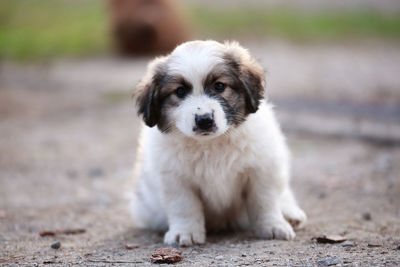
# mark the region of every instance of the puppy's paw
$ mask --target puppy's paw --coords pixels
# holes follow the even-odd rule
[[[205,231],[201,230],[182,231],[178,229],[172,229],[167,232],[164,237],[164,243],[165,243],[169,245],[177,244],[180,246],[186,247],[187,246],[191,246],[197,244],[204,244],[206,236]]]
[[[283,219],[277,219],[266,222],[265,224],[256,226],[254,230],[255,234],[257,238],[266,239],[291,240],[295,238],[295,232],[294,232],[292,227],[291,226],[287,221],[282,218]]]
[[[297,206],[291,206],[283,209],[282,210],[284,217],[293,227],[293,228],[298,229],[302,227],[305,223],[307,219],[307,217],[303,210],[301,209]]]

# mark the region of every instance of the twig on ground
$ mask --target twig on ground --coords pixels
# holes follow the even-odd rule
[[[51,231],[43,231],[39,232],[39,235],[42,236],[54,236],[59,234],[70,235],[81,234],[86,232],[86,229],[81,229],[77,228],[79,229],[66,229]]]
[[[98,259],[87,259],[88,262],[92,262],[97,263],[95,262],[102,263],[111,263],[109,264],[116,263],[143,263],[143,261],[130,261],[118,260],[114,260]]]

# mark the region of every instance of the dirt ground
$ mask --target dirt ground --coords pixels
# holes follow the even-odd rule
[[[400,262],[400,133],[400,47],[390,44],[327,46],[308,47],[277,42],[251,43],[246,44],[268,69],[268,94],[276,109],[288,138],[293,155],[293,188],[309,218],[306,227],[298,231],[295,241],[270,241],[256,240],[248,233],[221,233],[209,235],[206,245],[182,249],[184,259],[175,265],[221,266],[252,265],[261,266],[326,266],[335,264],[345,266],[398,266]],[[161,234],[135,229],[128,208],[128,202],[139,124],[130,94],[135,83],[143,73],[147,58],[129,61],[105,58],[80,61],[63,61],[23,65],[2,61],[0,68],[0,265],[55,266],[59,265],[110,266],[151,265],[150,256],[156,248],[163,247]],[[312,239],[325,234],[342,235],[352,242],[332,244],[321,244]],[[84,234],[39,237],[40,231],[85,228]],[[61,247],[55,250],[50,247],[56,241],[61,241]],[[124,247],[128,243],[137,244],[137,248],[129,250]]]

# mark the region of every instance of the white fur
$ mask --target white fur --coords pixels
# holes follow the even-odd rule
[[[172,74],[178,74],[182,75],[190,81],[191,81],[194,86],[194,93],[198,95],[202,92],[202,81],[203,75],[208,73],[212,68],[214,66],[222,62],[221,55],[225,50],[223,45],[217,42],[208,40],[210,41],[194,41],[185,43],[177,47],[172,53],[169,58],[168,72]]]
[[[201,89],[201,80],[218,60],[216,53],[225,47],[221,44],[210,41],[199,48],[198,43],[194,42],[188,47],[178,47],[171,55],[170,71],[177,71],[194,85],[194,93],[176,109],[173,116],[178,130],[168,133],[161,133],[157,127],[150,128],[144,125],[139,142],[136,169],[136,185],[132,205],[134,216],[139,226],[167,232],[163,241],[168,244],[178,243],[183,246],[196,243],[201,244],[205,242],[206,229],[218,229],[228,227],[244,229],[252,228],[258,238],[292,239],[296,236],[288,221],[302,223],[306,220],[305,214],[298,206],[289,186],[290,156],[284,139],[271,107],[266,101],[262,101],[257,112],[248,116],[245,122],[237,127],[228,126],[219,103],[205,96]],[[196,139],[192,131],[193,115],[198,111],[203,112],[215,111],[218,130],[212,137]]]
[[[228,130],[227,120],[226,120],[224,112],[221,106],[218,101],[209,97],[203,94],[199,96],[188,96],[172,114],[172,118],[176,123],[176,127],[183,133],[187,136],[190,136],[194,138],[205,139],[213,138],[220,135],[224,133]],[[195,125],[195,115],[202,115],[207,113],[213,113],[216,126],[217,126],[217,130],[213,133],[206,136],[197,135],[193,128]]]

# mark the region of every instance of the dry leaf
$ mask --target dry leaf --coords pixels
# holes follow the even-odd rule
[[[64,234],[68,235],[81,234],[86,232],[86,229],[64,229],[66,230],[60,230],[55,232],[58,234]]]
[[[345,237],[338,235],[323,235],[323,236],[311,238],[319,243],[329,243],[331,244],[336,243],[340,243],[347,240]]]
[[[48,231],[43,231],[39,232],[39,235],[42,236],[54,236],[58,234],[72,235],[77,234],[85,233],[86,231],[86,229],[63,229],[65,230]]]
[[[139,248],[139,245],[134,243],[127,243],[126,245],[125,243],[125,248],[129,250],[137,248]]]
[[[160,249],[156,249],[154,253],[152,254],[151,259],[153,263],[174,263],[178,262],[182,260],[181,251],[178,250],[173,248],[158,248]]]
[[[54,231],[41,231],[40,233],[39,231],[39,235],[43,237],[44,236],[55,236],[56,234],[56,232]]]
[[[380,244],[368,243],[368,247],[372,247],[370,248],[377,247],[382,247],[382,245]]]

